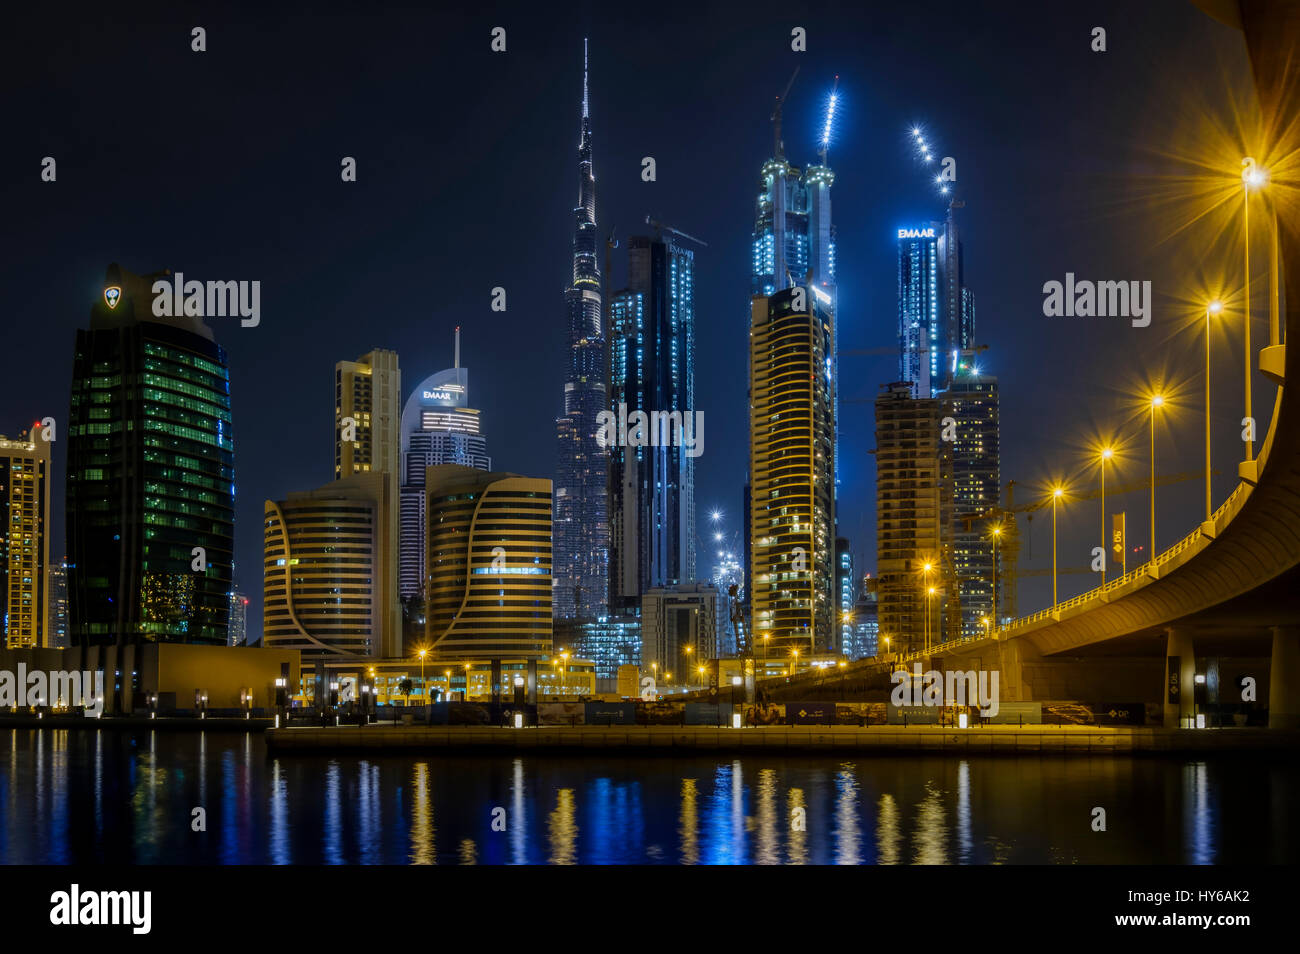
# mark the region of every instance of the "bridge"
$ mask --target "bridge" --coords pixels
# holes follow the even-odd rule
[[[1240,483],[1210,519],[1150,561],[1084,594],[1000,626],[986,636],[943,643],[927,651],[892,655],[760,683],[773,699],[830,698],[889,686],[888,673],[920,663],[925,668],[999,670],[1003,701],[1088,700],[1161,701],[1166,728],[1191,725],[1200,660],[1215,658],[1223,669],[1254,678],[1258,701],[1267,701],[1270,728],[1300,728],[1300,402],[1287,397],[1286,381],[1300,381],[1300,349],[1287,349],[1285,340],[1300,332],[1300,225],[1291,206],[1275,219],[1278,246],[1276,284],[1269,294],[1271,314],[1269,341],[1255,355],[1260,373],[1278,385],[1270,427],[1255,460],[1239,465]],[[1243,30],[1264,117],[1300,117],[1300,68],[1289,45],[1300,32],[1300,6],[1204,0],[1199,5],[1211,15]],[[1295,127],[1277,120],[1268,126],[1295,137]],[[1240,698],[1236,683],[1222,686],[1227,698]],[[1293,154],[1300,144],[1287,143]]]

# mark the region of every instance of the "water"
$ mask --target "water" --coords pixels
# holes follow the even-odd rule
[[[643,758],[358,756],[268,757],[260,736],[232,733],[89,731],[0,729],[0,863],[266,864],[749,863],[779,864],[1192,863],[1290,863],[1297,855],[1300,833],[1289,812],[1300,792],[1300,771],[1286,758],[1192,760],[1136,758],[743,757]],[[1093,807],[1106,809],[1106,832],[1092,831]],[[193,808],[206,809],[206,831],[192,831]],[[493,831],[494,808],[503,820],[507,830]],[[791,824],[802,808],[806,831]]]

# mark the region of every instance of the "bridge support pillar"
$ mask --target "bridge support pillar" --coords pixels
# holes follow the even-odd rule
[[[1272,628],[1272,645],[1269,688],[1269,728],[1300,728],[1300,626],[1278,626]]]
[[[1194,728],[1195,700],[1194,679],[1196,669],[1192,631],[1182,627],[1170,627],[1167,631],[1165,682],[1161,697],[1163,704],[1163,727],[1168,728]]]

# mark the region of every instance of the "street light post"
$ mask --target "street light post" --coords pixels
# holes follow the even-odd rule
[[[1244,263],[1244,305],[1243,327],[1245,366],[1245,418],[1252,418],[1252,394],[1251,383],[1252,365],[1250,311],[1249,216],[1249,199],[1251,188],[1263,186],[1266,176],[1257,166],[1253,157],[1246,157],[1242,159],[1243,201]],[[1253,461],[1253,432],[1250,438],[1246,440],[1246,463]]]
[[[1210,396],[1211,350],[1211,316],[1221,314],[1223,304],[1217,299],[1207,304],[1205,331],[1205,357],[1206,361],[1205,372],[1205,518],[1208,523],[1212,517],[1211,458],[1211,421],[1210,416],[1211,400]]]
[[[992,590],[993,620],[995,629],[1000,625],[1000,618],[998,612],[997,572],[998,566],[998,545],[1002,531],[1001,526],[992,529],[993,544]]]
[[[1062,487],[1057,487],[1053,489],[1052,502],[1052,534],[1053,544],[1052,567],[1052,579],[1053,607],[1054,611],[1058,602],[1057,587],[1057,504],[1063,493]]]
[[[1164,400],[1162,395],[1157,394],[1151,398],[1150,407],[1150,472],[1151,476],[1150,491],[1150,545],[1149,562],[1154,566],[1156,555],[1155,520],[1155,476],[1156,472],[1155,451],[1155,422],[1156,410],[1163,406]]]
[[[1105,472],[1106,464],[1113,456],[1113,448],[1107,447],[1101,451],[1100,473],[1101,489],[1101,542],[1103,550],[1102,569],[1102,584],[1105,585],[1106,577],[1106,563],[1110,550],[1106,525],[1105,488]]]

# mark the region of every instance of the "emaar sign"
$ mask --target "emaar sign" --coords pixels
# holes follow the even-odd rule
[[[907,238],[935,238],[935,229],[933,227],[922,229],[898,229],[897,234],[898,238],[902,239]]]
[[[422,400],[427,402],[452,403],[454,400],[450,392],[442,390],[426,390],[422,390]]]

